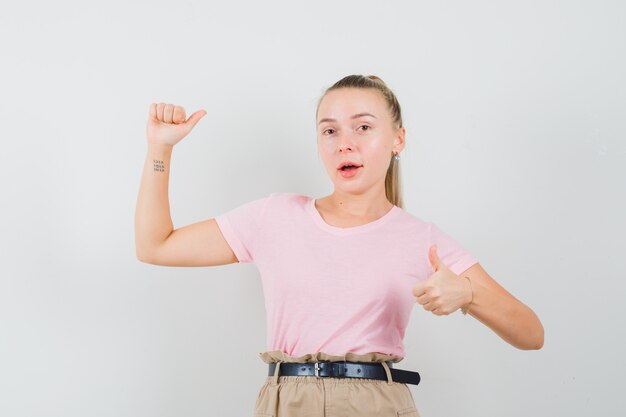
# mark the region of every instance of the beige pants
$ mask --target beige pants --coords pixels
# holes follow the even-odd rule
[[[393,382],[387,361],[395,363],[400,361],[404,358],[375,352],[362,355],[351,353],[341,356],[329,355],[322,352],[295,357],[287,355],[281,351],[266,351],[259,354],[264,363],[277,363],[274,376],[268,376],[258,394],[253,414],[254,417],[395,417],[420,417],[408,384]],[[279,375],[280,364],[284,362],[315,362],[324,360],[334,361],[381,362],[387,374],[387,381],[364,378],[322,377],[308,376],[287,376]]]

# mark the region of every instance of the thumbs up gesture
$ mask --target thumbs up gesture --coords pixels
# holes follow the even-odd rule
[[[451,271],[439,258],[436,245],[432,245],[429,250],[429,260],[434,272],[430,275],[428,279],[417,284],[412,288],[412,292],[418,303],[422,305],[425,310],[437,315],[448,315],[471,301],[472,291],[469,281],[460,277]]]

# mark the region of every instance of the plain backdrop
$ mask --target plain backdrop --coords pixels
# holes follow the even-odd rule
[[[396,367],[420,371],[423,382],[410,388],[422,417],[481,416],[618,416],[624,413],[625,273],[626,195],[626,5],[620,1],[319,1],[309,2],[113,1],[103,2],[36,1],[4,4],[0,16],[0,101],[1,141],[0,416],[92,417],[249,416],[268,369],[257,354],[265,349],[265,307],[260,276],[254,264],[234,264],[208,268],[160,267],[139,262],[134,255],[134,212],[146,150],[145,126],[151,101],[184,105],[188,115],[201,108],[209,112],[173,151],[169,195],[174,228],[209,218],[277,190],[322,197],[333,190],[316,150],[315,105],[323,90],[347,74],[376,74],[388,83],[401,103],[408,142],[400,160],[406,211],[437,224],[471,251],[494,278],[537,313],[545,328],[545,347],[534,352],[515,349],[470,315],[434,316],[416,303],[405,338],[406,358]]]

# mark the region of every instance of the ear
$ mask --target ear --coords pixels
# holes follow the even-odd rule
[[[394,143],[393,150],[394,153],[399,153],[404,149],[405,145],[405,140],[406,128],[402,127],[397,129],[396,136],[394,139]]]

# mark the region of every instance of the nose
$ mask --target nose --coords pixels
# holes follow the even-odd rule
[[[340,152],[344,152],[349,149],[349,150],[353,150],[354,148],[353,138],[352,135],[346,134],[342,134],[344,135],[340,135],[340,137],[337,143],[338,143],[338,148]]]

